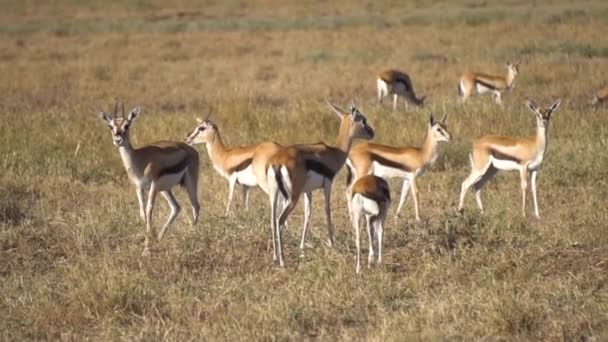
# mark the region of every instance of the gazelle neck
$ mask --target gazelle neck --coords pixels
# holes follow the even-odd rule
[[[130,142],[130,138],[128,135],[123,138],[125,139],[124,143],[120,146],[118,148],[123,164],[127,172],[130,174],[132,173],[133,165],[137,164],[136,160],[135,160],[137,156],[133,147]]]
[[[432,127],[428,129],[428,130],[423,144],[421,148],[422,155],[425,165],[429,164],[434,162],[437,156],[437,148],[438,141],[433,137]]]
[[[351,130],[351,126],[355,123],[346,118],[342,120],[339,131],[336,141],[335,147],[336,147],[341,151],[348,155],[351,147],[353,138],[350,132]]]
[[[547,145],[547,137],[548,125],[547,127],[543,126],[541,122],[537,122],[536,142],[537,148],[540,153],[544,153],[546,149]]]
[[[514,72],[510,69],[507,72],[506,80],[507,86],[508,89],[512,89],[514,87],[515,83],[516,76]]]
[[[226,151],[226,149],[219,132],[215,131],[210,141],[206,143],[207,151],[210,159],[215,163],[217,159],[221,159]]]

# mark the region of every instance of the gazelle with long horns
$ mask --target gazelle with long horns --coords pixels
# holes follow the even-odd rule
[[[441,142],[451,140],[451,135],[446,126],[447,113],[437,122],[431,114],[425,140],[421,147],[395,147],[365,142],[352,147],[346,162],[348,174],[347,181],[349,187],[359,178],[365,175],[372,174],[387,179],[395,177],[404,178],[400,199],[397,209],[398,214],[407,197],[408,191],[411,190],[414,206],[416,220],[420,220],[419,213],[416,178],[421,175],[430,166],[434,163],[438,156],[437,146]]]
[[[356,251],[356,273],[360,273],[360,221],[363,216],[366,222],[369,243],[368,260],[368,266],[371,266],[375,259],[379,265],[382,260],[382,245],[384,225],[388,209],[391,203],[390,192],[388,184],[384,179],[373,175],[365,175],[357,180],[349,189],[347,198],[351,211],[351,219],[355,233]],[[376,241],[378,247],[374,248],[374,240]],[[377,260],[375,257],[374,249],[377,254]]]
[[[497,104],[502,104],[502,100],[501,96],[503,92],[512,90],[515,87],[516,79],[519,73],[519,62],[515,64],[509,62],[506,64],[507,70],[507,74],[504,76],[491,75],[477,72],[467,72],[461,76],[458,86],[458,94],[463,105],[469,97],[475,93],[480,94],[491,92],[494,99]]]
[[[383,98],[390,94],[393,94],[393,111],[395,111],[397,106],[398,97],[401,96],[405,99],[404,103],[407,110],[408,101],[419,107],[423,107],[426,96],[418,98],[415,93],[412,82],[408,74],[397,70],[391,70],[386,70],[380,73],[377,78],[377,92],[378,102],[382,103]]]
[[[369,140],[374,137],[374,130],[368,125],[365,117],[356,107],[352,101],[349,107],[349,111],[347,112],[328,102],[331,109],[337,114],[341,121],[340,127],[335,147],[322,143],[307,145],[292,145],[279,150],[269,161],[266,172],[271,210],[271,229],[273,245],[273,259],[282,267],[284,267],[281,233],[281,228],[296,205],[301,194],[305,194],[306,207],[305,212],[305,220],[310,221],[306,217],[311,215],[312,190],[323,188],[325,197],[325,208],[327,219],[327,225],[330,247],[334,242],[331,215],[331,189],[334,177],[344,164],[354,139],[362,139]],[[277,207],[280,195],[288,201],[279,216]],[[302,241],[304,241],[308,227],[305,225],[302,234]]]
[[[118,104],[116,106],[112,118],[107,112],[100,111],[98,115],[109,127],[112,135],[114,145],[117,146],[124,166],[129,177],[135,185],[140,209],[140,214],[146,225],[145,241],[142,256],[149,256],[149,235],[151,234],[152,216],[156,195],[160,192],[170,205],[171,212],[166,222],[157,235],[157,240],[161,240],[167,229],[177,216],[181,208],[172,192],[172,188],[178,185],[185,186],[192,206],[193,226],[197,222],[200,208],[197,193],[197,189],[199,166],[199,154],[194,148],[182,142],[161,141],[138,148],[134,148],[130,141],[130,128],[133,121],[140,113],[140,108],[135,106],[125,118],[124,103],[122,109],[122,117],[117,117]],[[146,190],[147,192],[147,203],[144,208]]]
[[[478,207],[483,212],[483,206],[481,198],[481,191],[483,187],[498,170],[513,171],[518,171],[520,175],[522,198],[522,213],[525,217],[526,194],[528,190],[528,180],[530,179],[535,215],[538,219],[540,217],[537,199],[536,183],[537,173],[543,163],[547,147],[548,139],[547,132],[552,113],[559,107],[562,100],[558,99],[547,108],[540,108],[531,100],[525,101],[528,108],[535,114],[537,123],[536,135],[524,138],[517,138],[502,136],[485,136],[473,141],[473,150],[469,157],[471,165],[471,174],[462,182],[459,204],[459,210],[463,210],[465,196],[470,187],[474,186],[476,191],[475,195]]]

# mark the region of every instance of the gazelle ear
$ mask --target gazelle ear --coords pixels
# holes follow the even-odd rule
[[[107,113],[101,111],[99,112],[98,113],[98,117],[107,124],[110,125],[111,120]]]
[[[526,104],[529,109],[536,114],[538,114],[538,107],[533,101],[528,99],[527,101],[526,99]]]
[[[130,122],[137,117],[140,113],[140,107],[138,106],[134,108],[130,111],[130,112],[127,118],[127,121]]]
[[[354,116],[357,110],[355,102],[351,99],[349,102],[348,106],[350,114]]]
[[[326,101],[326,102],[332,110],[333,111],[334,111],[341,119],[344,114],[345,116],[345,111],[340,108],[337,106],[333,104],[327,100]]]
[[[561,103],[561,99],[558,99],[552,103],[549,109],[550,113],[551,112],[555,111],[559,107]]]
[[[432,126],[436,123],[435,122],[433,114],[431,112],[429,119],[429,125]]]

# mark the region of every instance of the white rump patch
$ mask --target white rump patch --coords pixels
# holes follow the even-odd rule
[[[352,210],[355,212],[360,212],[367,215],[375,216],[379,214],[380,210],[378,203],[361,195],[357,193],[353,196],[352,203]]]

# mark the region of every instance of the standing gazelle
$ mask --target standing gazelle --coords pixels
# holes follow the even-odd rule
[[[400,199],[397,209],[398,215],[410,189],[413,197],[416,220],[420,220],[418,204],[416,177],[422,175],[426,168],[432,165],[438,157],[437,147],[440,142],[451,140],[451,134],[447,128],[446,123],[447,113],[440,121],[435,121],[431,114],[426,136],[422,147],[395,147],[365,142],[354,146],[351,150],[346,164],[348,173],[347,181],[349,185],[360,177],[369,174],[373,174],[387,179],[395,177],[404,178]]]
[[[140,210],[140,214],[146,225],[146,235],[142,256],[149,256],[149,237],[151,233],[152,213],[156,196],[159,191],[171,206],[171,212],[166,222],[156,237],[160,241],[169,226],[176,217],[181,208],[171,190],[175,186],[179,184],[185,187],[192,205],[193,225],[197,222],[200,207],[197,196],[197,189],[199,166],[199,155],[195,148],[181,142],[160,141],[137,149],[130,144],[129,130],[133,120],[140,114],[140,107],[134,108],[125,119],[123,103],[122,112],[122,117],[117,117],[117,104],[112,118],[105,112],[99,112],[99,116],[110,128],[115,146],[117,146],[124,166],[131,181],[135,184]],[[148,190],[147,204],[144,211],[145,191]]]
[[[502,104],[501,95],[503,92],[512,90],[515,86],[516,79],[519,73],[519,62],[515,64],[506,63],[507,73],[505,76],[498,76],[475,72],[467,72],[462,75],[458,87],[458,94],[463,104],[465,103],[469,96],[473,95],[474,93],[481,94],[488,92],[491,92],[494,99],[497,104]]]
[[[235,186],[237,183],[243,185],[243,203],[246,210],[248,203],[248,195],[250,187],[256,187],[258,184],[251,165],[254,154],[258,145],[252,145],[229,148],[225,147],[218,129],[214,123],[208,120],[197,119],[198,123],[194,130],[187,135],[186,139],[186,143],[190,145],[201,144],[206,144],[208,154],[214,168],[219,174],[228,180],[229,184],[229,191],[225,214],[228,215],[230,210]]]
[[[459,205],[459,210],[462,210],[466,193],[471,186],[475,186],[477,207],[483,212],[483,205],[481,199],[481,190],[487,182],[498,170],[519,171],[521,180],[522,202],[522,212],[525,217],[526,194],[528,189],[528,179],[531,178],[532,195],[534,204],[535,216],[540,218],[537,200],[536,183],[537,173],[543,161],[547,146],[547,132],[552,113],[559,107],[561,100],[559,99],[552,103],[549,108],[541,109],[531,100],[526,101],[528,108],[536,115],[537,127],[536,137],[517,138],[502,136],[485,136],[473,141],[473,150],[469,157],[472,169],[470,174],[462,184]]]
[[[355,234],[356,250],[356,273],[360,273],[360,221],[362,216],[365,217],[369,242],[368,261],[368,267],[374,262],[374,236],[377,243],[377,264],[380,264],[382,260],[382,243],[384,224],[387,212],[391,202],[388,183],[382,178],[371,175],[365,175],[357,180],[349,189],[348,197],[349,205],[351,209],[351,219]]]
[[[335,147],[322,143],[307,145],[293,145],[280,149],[269,161],[266,172],[271,210],[271,227],[273,246],[273,260],[278,260],[279,266],[284,267],[281,236],[281,228],[284,224],[297,203],[301,194],[305,193],[305,222],[310,222],[312,194],[313,190],[323,188],[325,197],[325,207],[330,247],[334,242],[331,218],[331,189],[334,177],[344,164],[350,150],[353,140],[358,138],[369,140],[373,138],[375,132],[367,123],[365,116],[351,103],[347,112],[328,102],[331,109],[337,114],[341,121],[340,127]],[[288,200],[279,217],[277,208],[278,200],[280,195]],[[302,242],[305,238],[308,224],[305,224],[302,235]]]
[[[405,106],[407,110],[408,101],[421,108],[424,104],[425,96],[418,98],[415,93],[410,77],[407,74],[397,70],[385,70],[378,75],[377,80],[377,92],[378,102],[382,104],[382,99],[389,94],[393,94],[393,111],[396,111],[398,96],[400,95],[405,98]]]

